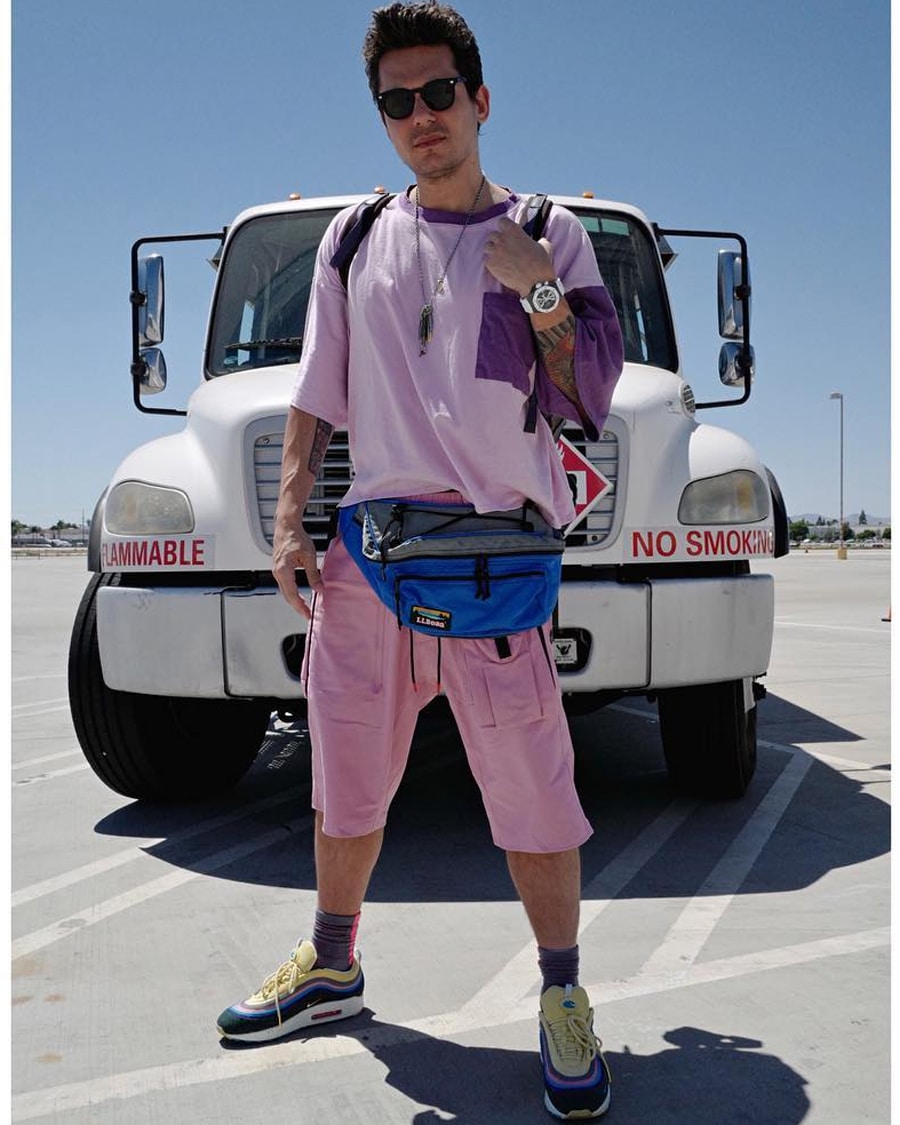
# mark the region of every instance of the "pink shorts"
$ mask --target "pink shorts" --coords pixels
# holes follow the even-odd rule
[[[448,697],[465,747],[470,768],[482,794],[495,844],[506,850],[540,853],[569,850],[582,844],[593,832],[578,799],[573,776],[574,756],[546,631],[535,630],[509,636],[509,655],[502,659],[494,639],[435,638],[398,627],[338,539],[331,542],[322,567],[323,589],[315,598],[303,669],[312,751],[312,805],[323,814],[325,834],[340,837],[362,836],[385,826],[389,805],[402,779],[419,711],[441,691]]]

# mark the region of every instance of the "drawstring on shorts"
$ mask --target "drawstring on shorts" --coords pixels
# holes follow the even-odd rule
[[[409,629],[410,664],[411,680],[415,691],[418,692],[418,684],[416,679],[415,662],[415,649],[414,630]],[[442,649],[441,645],[442,638],[437,635],[436,684],[439,693],[441,689]]]

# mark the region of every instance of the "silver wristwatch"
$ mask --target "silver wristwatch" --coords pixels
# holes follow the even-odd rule
[[[550,313],[556,309],[565,293],[563,282],[558,278],[551,281],[538,281],[531,289],[528,295],[520,298],[520,302],[524,310],[529,313]]]

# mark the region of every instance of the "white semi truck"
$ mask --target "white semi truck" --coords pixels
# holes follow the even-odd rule
[[[253,763],[274,710],[297,712],[302,706],[301,664],[307,623],[282,600],[271,576],[271,545],[287,406],[296,371],[317,246],[333,215],[362,197],[293,199],[244,211],[223,232],[139,239],[132,249],[133,402],[144,413],[184,414],[184,429],[139,446],[120,464],[97,504],[91,524],[87,568],[92,572],[74,624],[68,661],[72,718],[84,754],[97,775],[115,791],[134,798],[182,800],[204,797],[233,785]],[[559,446],[579,513],[568,530],[553,647],[566,707],[574,714],[634,694],[657,700],[664,757],[673,784],[683,792],[734,798],[746,791],[756,761],[756,707],[770,655],[773,627],[773,580],[750,563],[787,552],[787,517],[777,481],[745,439],[704,419],[748,399],[752,376],[749,266],[745,239],[730,232],[663,230],[632,206],[584,197],[553,197],[554,205],[570,208],[586,228],[618,313],[625,343],[625,366],[600,438],[591,442],[577,425],[565,424]],[[148,406],[148,396],[164,389],[162,256],[143,252],[154,244],[214,239],[216,277],[204,348],[202,377],[185,410]],[[719,372],[727,398],[697,402],[683,372],[666,280],[677,242],[690,236],[732,245],[718,250]],[[354,473],[345,433],[335,432],[307,511],[305,523],[324,552],[333,514]]]

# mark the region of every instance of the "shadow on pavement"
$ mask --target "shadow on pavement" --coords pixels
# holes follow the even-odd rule
[[[218,800],[182,805],[130,803],[97,823],[98,834],[155,838],[145,850],[172,865],[246,883],[280,887],[314,887],[309,785],[309,751],[306,730],[300,723],[271,731],[253,768],[231,794]],[[385,902],[494,901],[514,898],[503,856],[492,844],[481,800],[453,726],[437,712],[429,716],[414,744],[407,773],[391,809],[384,849],[367,898]],[[814,760],[781,820],[738,894],[768,893],[809,886],[833,870],[885,854],[890,848],[890,813],[887,804],[869,791],[890,779],[884,768],[847,772]],[[621,710],[610,709],[573,721],[577,784],[595,834],[583,848],[584,883],[588,883],[673,802],[659,745],[654,710],[635,704]],[[695,896],[715,862],[744,827],[790,760],[791,750],[761,746],[757,773],[747,794],[740,801],[698,803],[668,844],[622,889],[621,898]],[[847,733],[770,696],[761,715],[766,725],[772,702],[777,706],[777,723],[803,724],[803,742],[847,740]],[[253,838],[275,835],[276,840],[253,850]],[[227,851],[246,844],[244,857],[230,860]],[[771,737],[764,725],[760,738]]]
[[[719,1034],[705,1029],[682,1027],[666,1032],[662,1038],[669,1046],[649,1056],[629,1051],[605,1052],[613,1076],[613,1099],[609,1119],[622,1123],[717,1125],[764,1121],[787,1125],[799,1125],[810,1108],[803,1078],[780,1059],[765,1052],[762,1041]],[[342,1025],[339,1034],[356,1040],[387,1068],[386,1083],[424,1108],[410,1118],[410,1125],[435,1125],[450,1118],[459,1125],[542,1125],[551,1119],[544,1108],[535,1017],[535,1050],[516,1050],[462,1045],[378,1020],[367,1009],[356,1019]],[[265,1045],[249,1046],[222,1042],[225,1051],[266,1050]],[[303,1041],[305,1032],[292,1037]],[[317,1035],[329,1034],[323,1027]]]

